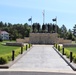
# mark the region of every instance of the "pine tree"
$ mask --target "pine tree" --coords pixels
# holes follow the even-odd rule
[[[73,28],[73,34],[76,38],[76,23],[75,26]]]

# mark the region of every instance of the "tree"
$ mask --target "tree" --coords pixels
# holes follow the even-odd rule
[[[38,22],[37,27],[38,33],[40,30],[40,24]]]
[[[50,25],[50,31],[52,34],[53,30],[53,24],[52,23],[48,24]]]
[[[5,22],[4,27],[7,27],[7,23],[6,24]]]
[[[0,25],[0,30],[2,30],[6,31],[10,34],[10,38],[12,38],[14,40],[18,38],[30,37],[29,36],[29,34],[31,30],[31,25],[30,27],[27,23],[23,24],[15,24],[7,23],[3,23],[1,20]]]
[[[42,31],[45,32],[46,27],[43,23],[42,27]]]
[[[56,32],[59,33],[59,27],[60,26],[56,25]]]
[[[53,32],[55,32],[55,25],[53,23]]]
[[[66,39],[67,37],[67,27],[66,29],[65,25],[61,25],[63,26],[59,29],[61,29],[60,36],[62,38]]]
[[[51,29],[51,27],[48,23],[47,28],[48,26],[48,33],[50,33]]]
[[[32,25],[33,32],[35,32],[35,24]]]
[[[75,26],[73,28],[73,34],[76,38],[76,23]]]
[[[67,39],[72,40],[72,35],[73,37],[72,31],[69,29],[67,33],[69,33],[67,35]]]
[[[8,23],[8,27],[11,27],[14,26],[10,23]]]
[[[4,25],[2,21],[0,23],[0,27],[3,27]]]

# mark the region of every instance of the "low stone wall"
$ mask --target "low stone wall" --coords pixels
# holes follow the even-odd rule
[[[39,44],[51,44],[60,43],[58,44],[70,43],[73,41],[69,40],[65,40],[62,38],[58,38],[58,34],[56,33],[30,33],[29,39],[28,37],[26,37],[23,39],[16,39],[16,42],[21,43],[26,43]]]
[[[63,43],[72,43],[72,41],[70,40],[64,40]]]
[[[21,43],[15,43],[11,42],[13,43],[10,42],[5,44],[8,46],[23,46],[25,44]]]
[[[18,38],[20,39],[16,39],[16,42],[19,43],[29,43],[29,39],[30,38],[26,37],[23,39]]]
[[[76,44],[72,44],[68,43],[70,44],[63,44],[63,47],[76,47]]]
[[[19,43],[23,43],[24,41],[24,39],[19,39],[21,38],[15,40],[17,41],[15,42]]]
[[[60,44],[71,43],[73,42],[70,40],[66,40],[62,38],[58,38],[58,41]]]
[[[24,39],[24,43],[29,43],[29,37],[25,37]]]

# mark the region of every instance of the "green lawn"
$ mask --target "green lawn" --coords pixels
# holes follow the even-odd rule
[[[3,43],[10,42],[8,41],[2,41],[4,42],[0,42],[0,55],[6,54],[12,52],[12,50],[16,50],[17,49],[21,47],[13,46],[5,46],[1,44]],[[14,40],[13,42],[15,42]]]
[[[76,44],[76,41],[72,41],[72,44]]]
[[[69,48],[64,48],[66,49],[75,53],[76,53],[76,47],[67,47]]]
[[[0,64],[5,64],[12,60],[12,50],[15,50],[15,57],[17,57],[21,52],[21,47],[15,46],[7,46],[3,43],[9,42],[11,41],[2,41],[4,42],[0,42]],[[25,51],[26,50],[26,46],[23,46],[23,51]],[[12,41],[10,42],[14,42],[16,41]],[[29,46],[29,45],[28,44],[28,46]]]

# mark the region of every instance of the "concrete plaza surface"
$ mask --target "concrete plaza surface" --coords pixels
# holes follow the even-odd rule
[[[45,70],[47,69],[50,70],[65,71],[73,71],[69,65],[62,59],[52,47],[52,45],[33,45],[33,46],[30,51],[26,52],[28,53],[26,54],[19,60],[13,65],[8,69],[24,69],[22,70],[26,69],[31,70],[29,69],[33,70],[37,70],[35,69],[39,70],[37,69],[42,70],[46,69]]]

